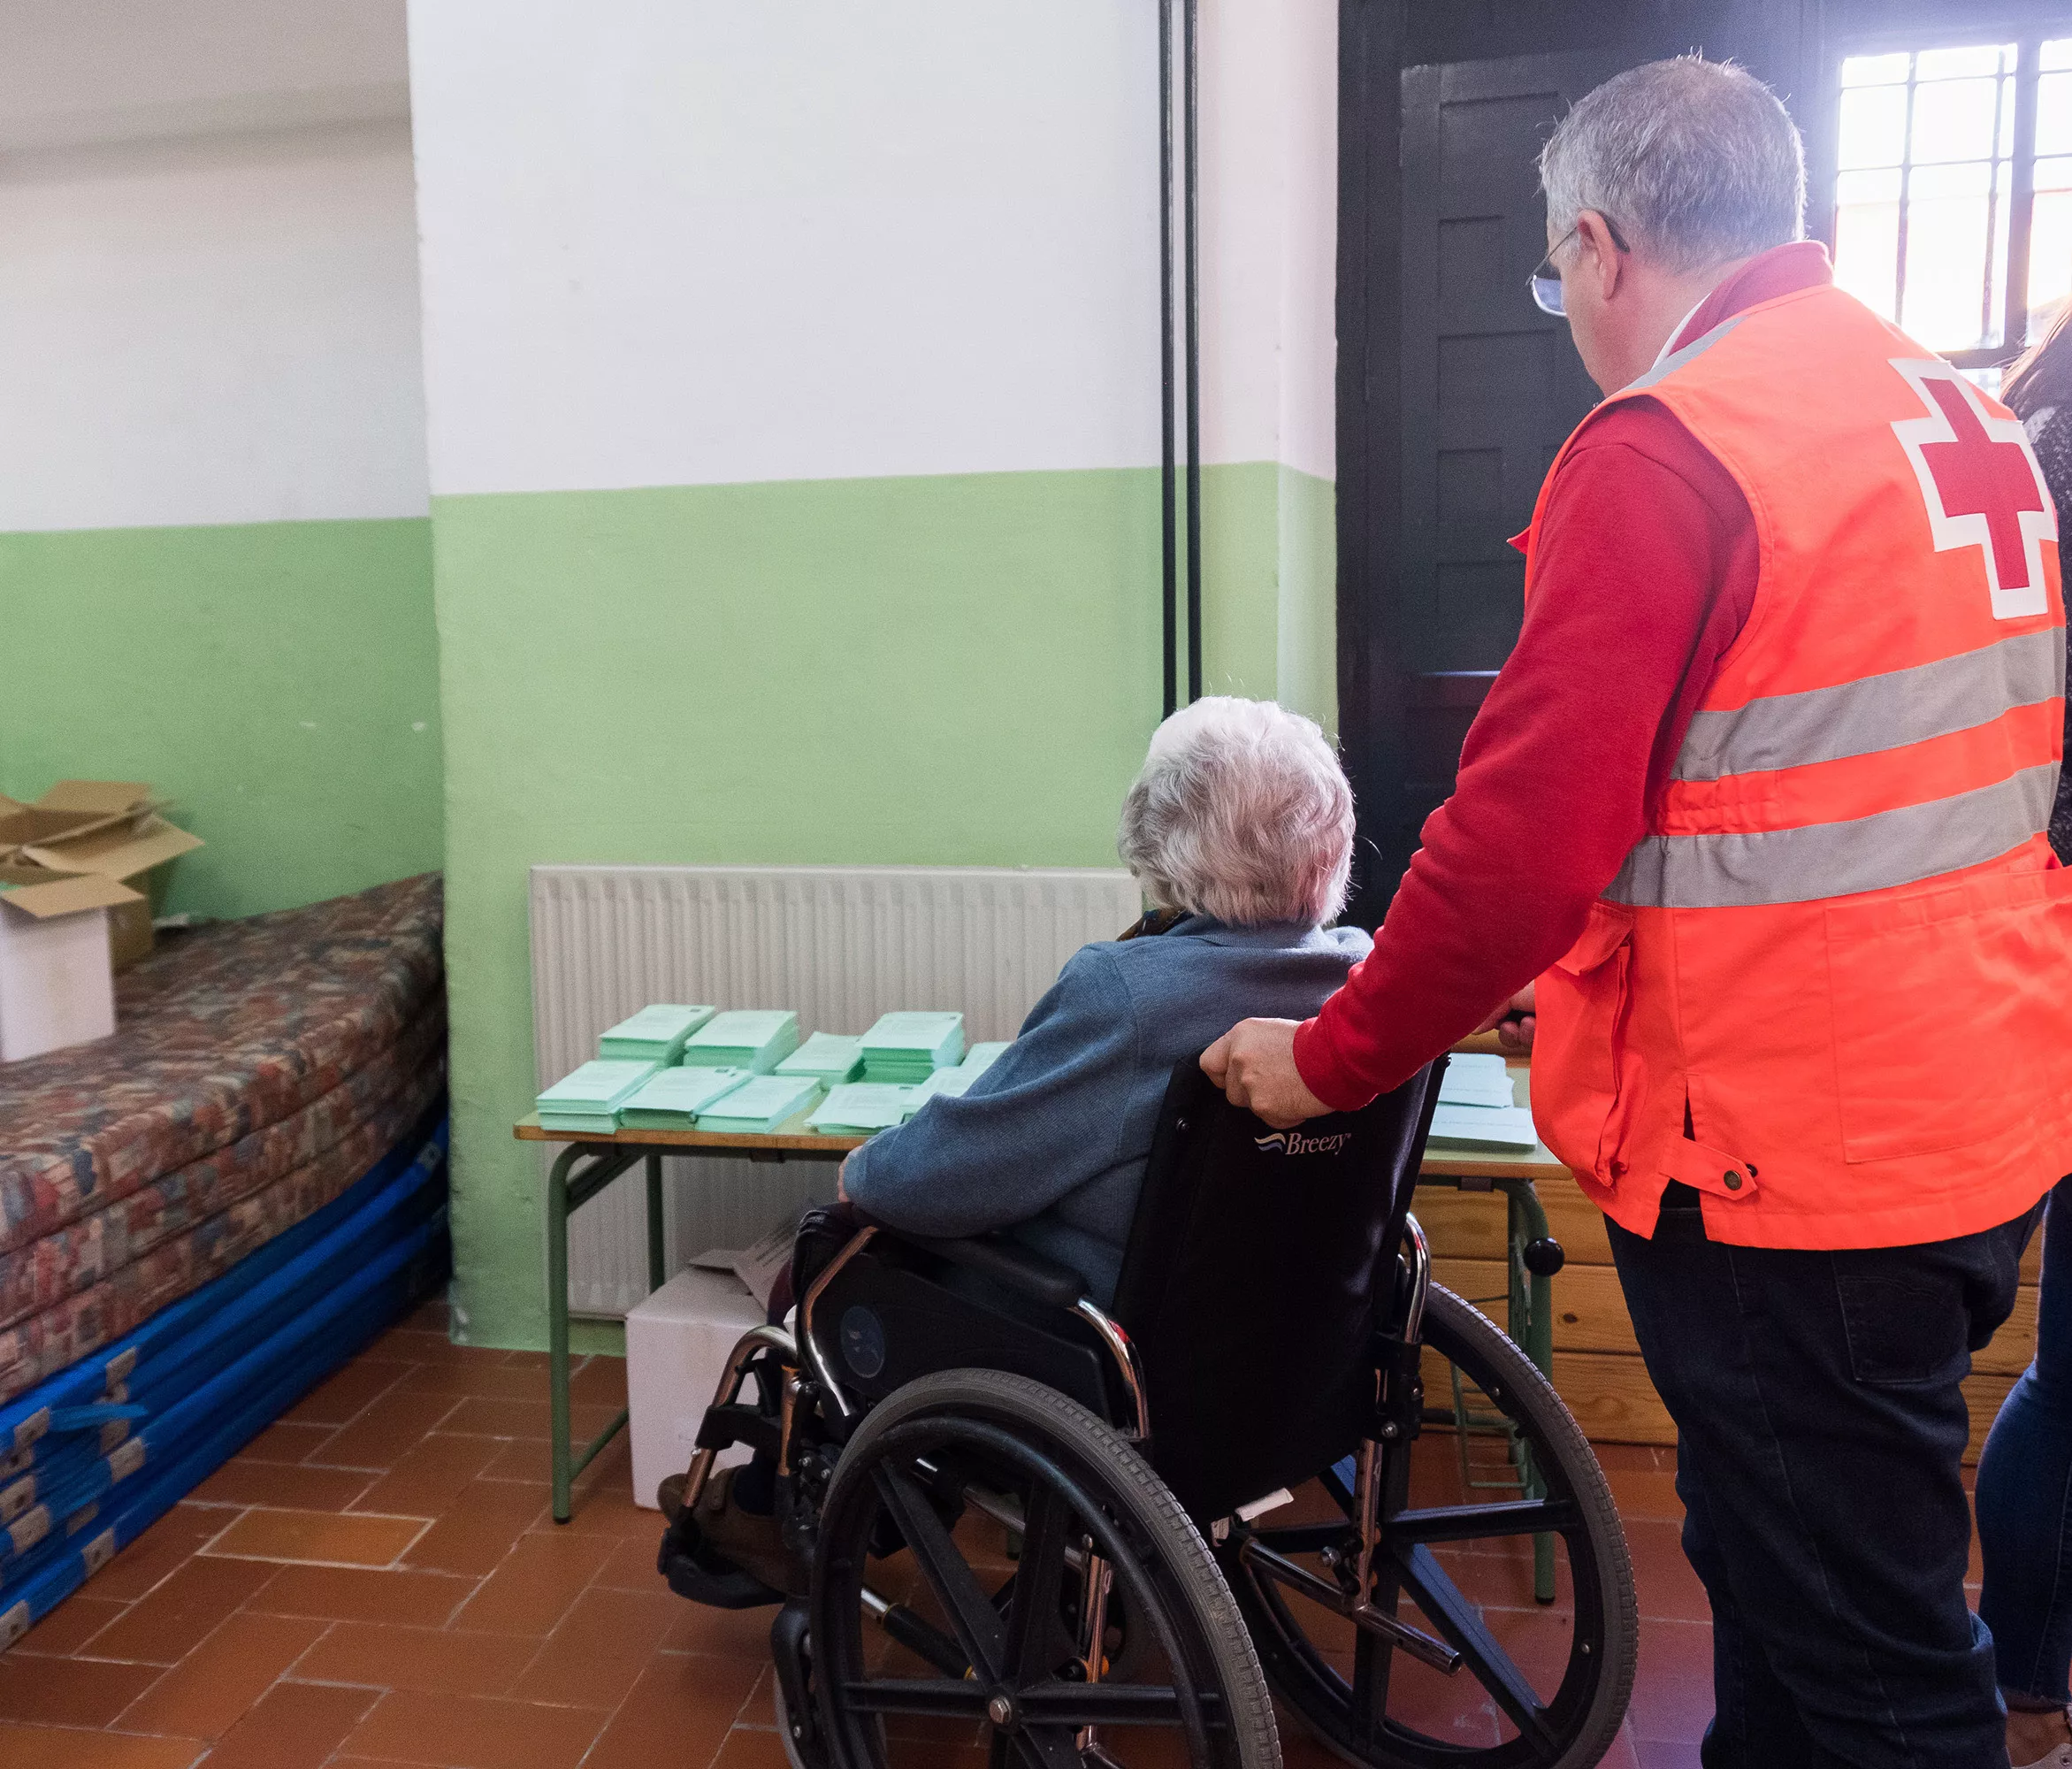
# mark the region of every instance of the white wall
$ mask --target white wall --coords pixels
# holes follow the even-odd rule
[[[408,113],[404,0],[0,0],[0,150],[403,116]]]
[[[427,511],[410,158],[406,129],[384,125],[36,155],[32,172],[0,164],[0,532],[422,515]]]
[[[442,494],[1154,464],[1158,458],[1156,9],[1145,0],[787,0],[781,6],[708,0],[412,0],[409,57],[422,225],[432,486]],[[1281,459],[1328,475],[1335,33],[1330,0],[1207,0],[1203,42],[1204,456],[1212,461]]]
[[[424,515],[427,507],[414,204],[401,0],[0,0],[0,532]]]
[[[1337,0],[1203,0],[1200,10],[1201,303],[1204,458],[1225,462],[1275,460],[1327,479],[1335,479],[1335,277],[1337,174]]]

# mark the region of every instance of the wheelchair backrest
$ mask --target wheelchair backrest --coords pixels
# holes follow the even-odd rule
[[[1177,1067],[1168,1090],[1129,1237],[1113,1313],[1135,1343],[1145,1368],[1155,1467],[1189,1512],[1202,1520],[1315,1474],[1353,1448],[1372,1421],[1375,1394],[1374,1334],[1393,1298],[1397,1251],[1436,1096],[1441,1061],[1357,1112],[1327,1115],[1282,1133],[1228,1102],[1193,1061]]]

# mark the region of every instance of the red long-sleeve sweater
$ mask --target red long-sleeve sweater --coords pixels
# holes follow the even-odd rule
[[[1519,639],[1467,735],[1454,793],[1432,816],[1370,954],[1295,1037],[1296,1064],[1311,1091],[1335,1109],[1352,1109],[1410,1077],[1561,956],[1579,935],[1589,909],[1648,826],[1692,716],[1754,606],[1758,544],[1747,502],[1729,474],[1660,403],[1640,396],[1604,414],[1562,462],[1548,492],[1533,587]],[[1754,303],[1832,279],[1824,247],[1804,241],[1760,254],[1713,291],[1678,331],[1678,347]]]

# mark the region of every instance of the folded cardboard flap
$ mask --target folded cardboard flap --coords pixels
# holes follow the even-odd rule
[[[147,783],[67,780],[58,783],[31,806],[0,795],[0,866],[35,869],[36,877],[18,883],[39,884],[80,877],[140,886],[118,897],[103,897],[92,906],[74,899],[77,907],[109,907],[113,963],[118,971],[149,953],[152,946],[151,907],[143,876],[205,844],[158,816],[163,804]]]
[[[96,816],[118,816],[150,807],[153,790],[149,784],[75,780],[57,782],[37,802],[39,808],[88,813]]]
[[[115,907],[141,901],[141,895],[116,881],[90,873],[53,879],[49,873],[33,869],[0,866],[0,907],[19,911],[42,922],[89,909]]]
[[[19,851],[25,858],[52,871],[73,874],[93,874],[119,880],[129,878],[204,846],[200,839],[152,815],[148,816],[136,829],[119,827],[48,844],[38,842],[23,845]]]

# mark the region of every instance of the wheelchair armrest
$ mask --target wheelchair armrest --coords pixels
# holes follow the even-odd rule
[[[902,1233],[898,1238],[976,1272],[1010,1290],[1047,1306],[1070,1312],[1088,1292],[1086,1279],[1061,1263],[999,1237],[937,1239]]]

